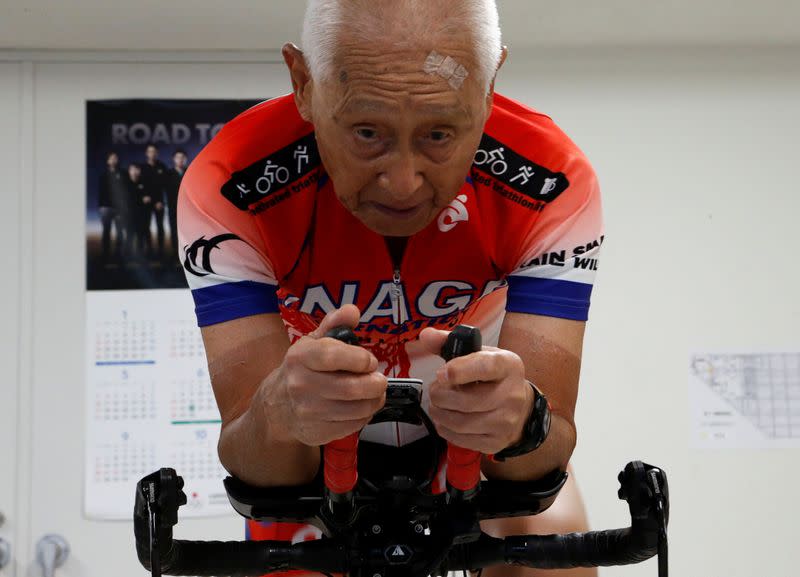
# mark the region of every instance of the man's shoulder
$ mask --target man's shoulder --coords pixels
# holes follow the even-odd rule
[[[499,94],[495,94],[493,110],[485,129],[485,135],[504,145],[519,156],[554,171],[560,171],[576,161],[585,161],[585,156],[580,149],[550,116],[522,103]]]
[[[263,102],[247,110],[226,124],[213,140],[197,156],[186,171],[182,186],[191,195],[212,195],[216,198],[225,198],[240,210],[252,212],[257,206],[268,202],[285,189],[303,179],[320,164],[312,125],[304,121],[297,111],[292,95],[287,95]]]
[[[506,97],[496,94],[492,112],[484,130],[483,136],[474,160],[471,175],[473,183],[477,188],[491,189],[495,194],[489,195],[503,206],[507,206],[507,201],[538,212],[570,188],[572,194],[581,194],[582,189],[595,178],[592,167],[582,151],[557,125],[549,116]]]
[[[243,112],[227,123],[217,135],[203,150],[195,161],[202,161],[212,157],[218,160],[222,157],[231,162],[236,169],[241,163],[249,163],[279,150],[313,131],[312,125],[304,121],[297,110],[291,94],[265,101]]]

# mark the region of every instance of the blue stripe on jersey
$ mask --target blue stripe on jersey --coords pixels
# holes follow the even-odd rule
[[[578,282],[520,276],[509,276],[506,310],[510,312],[516,312],[541,315],[583,321],[587,320],[592,289],[592,285]]]
[[[278,312],[277,286],[250,281],[233,282],[192,290],[198,322],[198,326],[202,327],[257,314]]]

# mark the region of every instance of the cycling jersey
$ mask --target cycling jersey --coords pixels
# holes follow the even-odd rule
[[[259,313],[279,313],[292,340],[313,330],[327,313],[349,302],[357,305],[363,316],[355,332],[380,361],[380,370],[390,376],[415,377],[429,383],[442,360],[422,353],[415,339],[425,326],[447,329],[464,322],[481,328],[486,345],[496,345],[506,310],[586,321],[603,233],[599,191],[594,172],[583,154],[550,118],[498,94],[471,170],[456,198],[427,227],[409,239],[399,267],[394,265],[383,238],[366,227],[339,202],[317,151],[312,125],[302,120],[290,95],[259,104],[232,120],[193,161],[183,180],[179,197],[179,232],[186,274],[196,306],[198,325],[205,326]],[[365,432],[368,439],[403,445],[420,437],[420,427],[395,427],[386,422]]]
[[[178,225],[184,265],[200,327],[262,313],[279,313],[292,341],[314,330],[327,313],[347,303],[356,304],[362,314],[356,333],[380,361],[380,369],[389,376],[416,377],[429,384],[443,361],[420,350],[416,337],[425,326],[448,329],[464,322],[481,328],[485,345],[496,345],[506,310],[586,321],[603,233],[599,191],[594,172],[583,154],[549,117],[498,94],[469,174],[455,199],[426,228],[409,239],[399,266],[394,265],[383,238],[363,225],[337,199],[316,147],[313,127],[300,118],[291,95],[262,103],[229,122],[186,171],[179,196]],[[426,433],[422,427],[386,423],[366,427],[361,439],[406,446]],[[253,537],[279,538],[281,530],[290,532],[294,540],[314,537],[309,526],[286,527],[249,524]]]

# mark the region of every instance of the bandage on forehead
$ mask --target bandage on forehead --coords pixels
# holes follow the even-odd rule
[[[453,89],[459,89],[463,84],[469,73],[465,67],[449,56],[442,55],[433,50],[428,56],[424,64],[423,69],[426,73],[439,76],[447,81]]]

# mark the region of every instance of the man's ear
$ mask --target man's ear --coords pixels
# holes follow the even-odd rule
[[[298,111],[304,120],[310,122],[312,117],[311,112],[311,97],[313,84],[309,70],[302,51],[295,44],[287,43],[282,47],[282,55],[289,71],[292,84],[294,97]]]
[[[503,65],[507,58],[508,54],[508,50],[507,46],[503,46],[500,59],[494,76],[491,81],[487,97],[491,101],[492,97],[493,99],[496,78],[499,71]]]

